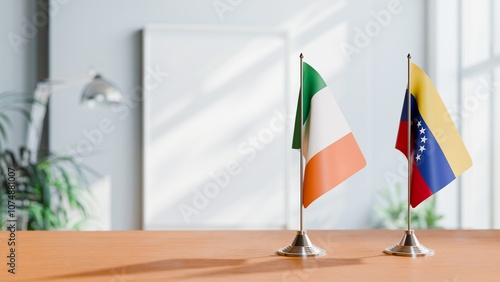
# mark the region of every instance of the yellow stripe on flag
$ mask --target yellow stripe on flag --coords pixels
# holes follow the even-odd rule
[[[416,64],[411,63],[411,94],[415,97],[420,114],[435,137],[449,164],[456,177],[461,174],[466,170],[471,167],[472,161],[456,128],[454,123],[445,106],[431,80],[424,71],[419,68]]]

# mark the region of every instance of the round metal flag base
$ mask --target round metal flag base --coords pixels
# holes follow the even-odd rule
[[[386,248],[383,252],[390,255],[406,256],[411,257],[430,256],[434,256],[434,250],[427,248],[420,244],[414,233],[414,230],[406,230],[399,244],[397,244],[391,247]]]
[[[297,231],[297,235],[292,243],[286,247],[282,248],[277,251],[277,254],[283,256],[301,257],[318,256],[326,255],[326,251],[314,245],[310,240],[305,230],[301,231]]]

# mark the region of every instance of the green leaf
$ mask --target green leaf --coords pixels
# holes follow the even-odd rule
[[[22,115],[29,121],[31,121],[31,117],[30,112],[26,109],[20,107],[14,106],[12,106],[8,108],[10,110],[18,112]]]
[[[6,140],[8,140],[8,137],[2,124],[0,124],[0,133],[1,139],[8,141]]]
[[[10,127],[14,126],[13,125],[11,119],[4,113],[0,112],[0,119]]]

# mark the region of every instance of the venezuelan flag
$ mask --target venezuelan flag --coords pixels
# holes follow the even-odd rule
[[[407,157],[408,151],[408,122],[411,122],[411,178],[411,188],[410,203],[412,207],[416,207],[423,201],[447,185],[472,166],[472,160],[443,102],[429,77],[415,63],[410,64],[411,121],[408,121],[408,110],[407,106],[408,90],[407,88],[395,147]]]

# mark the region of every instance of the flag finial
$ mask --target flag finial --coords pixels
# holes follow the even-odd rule
[[[411,54],[409,53],[408,52],[407,59],[411,59]]]
[[[302,59],[304,57],[302,53],[301,52],[299,57]]]

